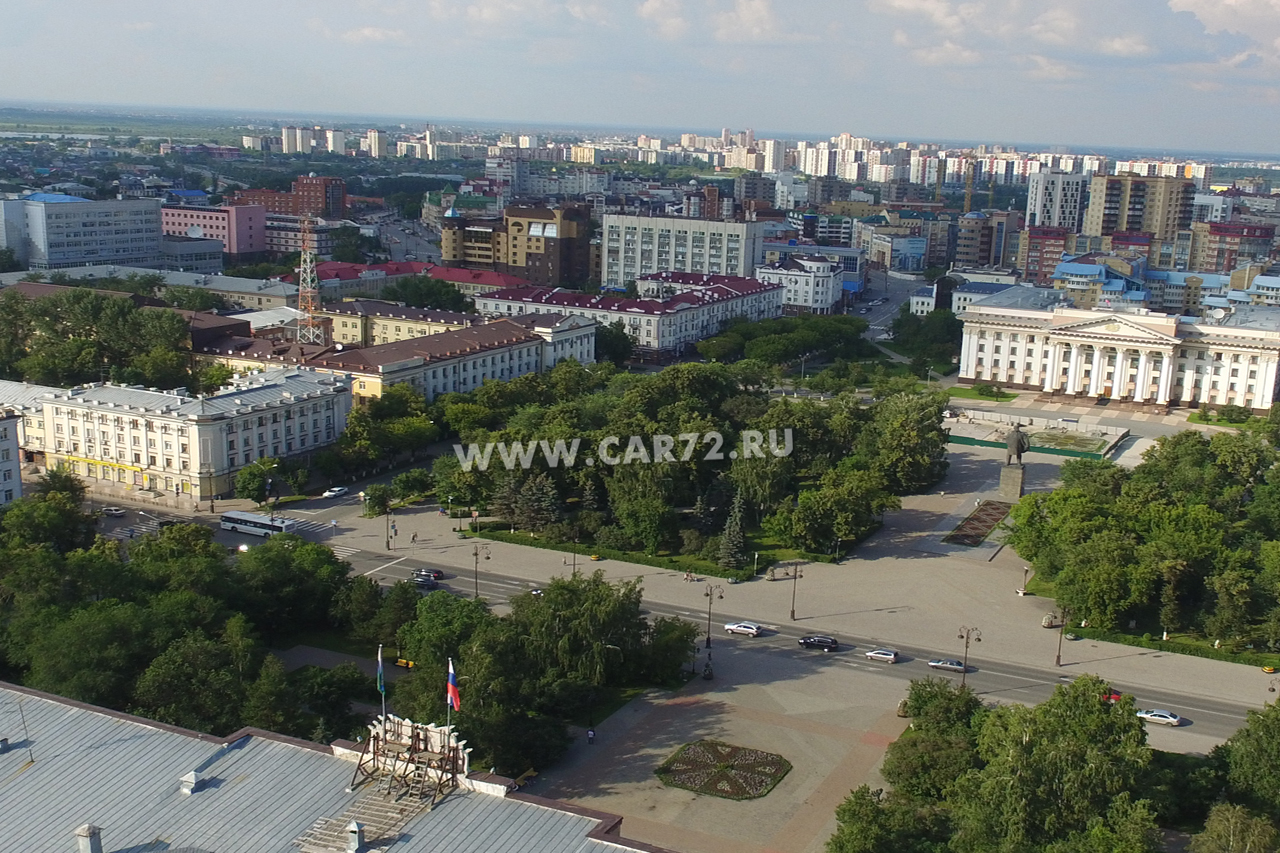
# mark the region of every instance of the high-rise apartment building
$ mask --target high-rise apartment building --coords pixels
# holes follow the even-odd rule
[[[367,131],[366,138],[369,155],[376,158],[384,158],[388,156],[389,146],[389,137],[387,133],[383,131],[375,129],[371,129]]]
[[[1082,225],[1085,203],[1086,176],[1055,171],[1031,172],[1028,180],[1029,192],[1026,210],[1026,224],[1030,227],[1044,226],[1068,229],[1073,232],[1079,231]]]
[[[470,269],[490,270],[519,277],[534,284],[555,287],[582,287],[591,277],[589,232],[590,210],[586,205],[565,205],[555,209],[531,206],[512,206],[505,209],[502,220],[469,218],[448,215],[441,220],[441,262],[446,266]]]
[[[786,142],[779,140],[768,139],[760,142],[759,147],[764,156],[763,171],[767,173],[780,172],[786,167]]]
[[[346,135],[344,131],[338,130],[327,130],[325,133],[325,143],[327,148],[330,153],[345,154],[346,150]]]
[[[1017,266],[1025,279],[1037,284],[1046,282],[1061,262],[1072,236],[1072,231],[1068,228],[1049,226],[1033,226],[1028,223],[1028,227],[1023,231],[1019,240]]]
[[[94,201],[75,196],[46,193],[31,193],[19,199],[0,201],[0,248],[13,249],[18,260],[33,270],[52,270],[95,264],[150,267],[158,266],[161,259],[161,198]]]
[[[605,287],[619,288],[643,275],[671,271],[750,277],[763,258],[761,223],[713,221],[668,217],[646,217],[606,214],[602,222],[601,281]]]
[[[1094,175],[1090,184],[1090,197],[1084,220],[1083,234],[1094,236],[1106,236],[1119,232],[1143,232],[1151,235],[1155,241],[1175,241],[1179,231],[1186,231],[1192,223],[1195,183],[1184,178],[1163,176],[1141,176],[1133,174]]]

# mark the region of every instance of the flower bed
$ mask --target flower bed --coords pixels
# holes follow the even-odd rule
[[[660,780],[666,785],[726,799],[742,800],[762,797],[775,787],[793,766],[782,756],[714,741],[704,740],[684,745],[654,771]]]

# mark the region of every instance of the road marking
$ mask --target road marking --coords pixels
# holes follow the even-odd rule
[[[407,556],[392,561],[383,565],[363,573],[363,576],[368,576],[388,568],[406,560]]]
[[[316,510],[290,509],[289,512],[313,515],[321,514],[323,511]]]

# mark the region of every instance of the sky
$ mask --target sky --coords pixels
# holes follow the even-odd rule
[[[0,60],[0,99],[232,110],[299,119],[340,114],[488,121],[539,126],[594,125],[680,129],[757,128],[814,139],[844,132],[881,139],[1035,142],[1053,145],[1280,153],[1280,0],[406,0],[230,0],[199,4],[154,0],[7,0]]]

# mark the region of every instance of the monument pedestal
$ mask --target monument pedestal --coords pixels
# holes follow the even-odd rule
[[[1001,499],[1015,504],[1024,495],[1025,468],[1017,463],[1004,466],[1001,470],[999,492]]]

